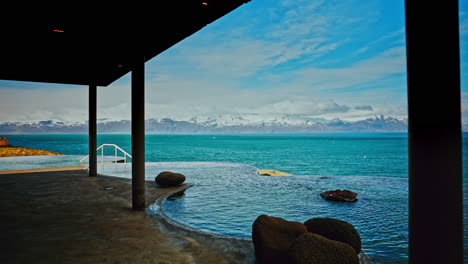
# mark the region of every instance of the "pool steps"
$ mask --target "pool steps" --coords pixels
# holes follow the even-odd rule
[[[101,151],[101,163],[98,164],[106,164],[104,161],[104,149],[106,146],[113,147],[114,147],[114,151],[115,155],[114,154],[115,160],[112,162],[106,162],[109,163],[115,163],[120,162],[127,163],[127,157],[132,158],[132,156],[124,150],[115,144],[103,144],[97,148],[96,151],[102,150]],[[80,164],[83,164],[84,161],[89,158],[89,154],[82,159],[80,160]],[[122,154],[123,152],[123,156],[118,156],[118,152],[119,150]]]

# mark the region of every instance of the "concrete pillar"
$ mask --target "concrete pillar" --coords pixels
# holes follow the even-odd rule
[[[145,105],[144,82],[144,58],[142,60],[136,63],[132,71],[131,78],[131,91],[132,127],[131,131],[132,135],[132,206],[134,210],[140,210],[145,209],[145,110],[144,103]]]
[[[97,145],[97,89],[96,85],[89,85],[89,122],[88,120],[89,134],[89,176],[97,176],[97,155],[96,151]]]
[[[462,156],[460,68],[458,13],[458,0],[445,0],[434,3],[406,0],[406,26],[407,50],[409,141],[409,263],[415,264],[446,263],[463,264],[463,209]]]

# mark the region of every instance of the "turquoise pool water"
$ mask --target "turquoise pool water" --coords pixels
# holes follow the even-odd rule
[[[243,164],[219,162],[148,162],[146,166],[146,179],[152,181],[158,173],[168,170],[183,173],[194,186],[186,190],[184,196],[168,199],[163,205],[166,214],[178,222],[200,230],[237,237],[251,237],[251,226],[257,215],[266,214],[300,222],[316,217],[331,217],[348,221],[357,228],[362,238],[364,251],[377,263],[406,263],[408,234],[407,225],[407,179],[384,177],[352,176],[321,176],[307,175],[288,177],[270,177],[257,175],[257,168]],[[352,190],[358,193],[359,202],[354,203],[334,203],[322,199],[319,194],[324,191],[338,188]],[[131,175],[131,164],[111,164],[99,167],[99,173],[124,177]]]
[[[0,158],[0,171],[13,170],[21,170],[43,168],[56,167],[71,166],[75,166],[80,165],[80,160],[85,156],[77,155],[65,155],[49,156],[34,156],[12,157],[4,157]]]

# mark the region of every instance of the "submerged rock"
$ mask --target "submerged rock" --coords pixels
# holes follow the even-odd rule
[[[293,242],[298,236],[307,232],[305,225],[299,222],[293,222],[285,220],[281,218],[264,215],[260,215],[254,222],[252,228],[252,239],[254,246],[256,259],[258,264],[291,263],[290,258],[287,252]]]
[[[357,197],[357,193],[347,190],[342,190],[336,189],[338,190],[322,192],[320,196],[327,200],[342,202],[355,202],[358,200]]]
[[[260,169],[258,172],[259,175],[266,176],[294,176],[294,175],[284,172],[280,171],[264,169]]]
[[[292,261],[286,263],[305,264],[359,264],[359,259],[352,247],[347,244],[329,239],[317,234],[311,233],[304,233],[294,240],[287,253]]]
[[[330,218],[314,218],[306,221],[304,224],[309,232],[317,234],[327,238],[333,240],[345,243],[349,245],[354,249],[356,254],[359,254],[361,250],[361,239],[359,234],[353,225],[347,222],[338,219]]]
[[[181,184],[185,181],[186,177],[182,174],[166,171],[159,173],[155,178],[156,185],[157,184],[163,186],[176,186]]]

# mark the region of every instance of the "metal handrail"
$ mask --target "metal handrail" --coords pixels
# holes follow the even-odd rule
[[[133,158],[132,157],[132,156],[121,148],[115,144],[103,144],[97,148],[96,151],[102,150],[101,151],[101,164],[105,163],[104,162],[104,147],[106,146],[110,146],[114,147],[115,151],[115,162],[117,162],[117,157],[121,157],[119,156],[118,155],[118,150],[122,152],[124,154],[123,159],[124,157],[124,163],[127,163],[127,157]],[[82,159],[81,158],[80,163],[82,163],[87,159],[89,158],[89,154]]]

